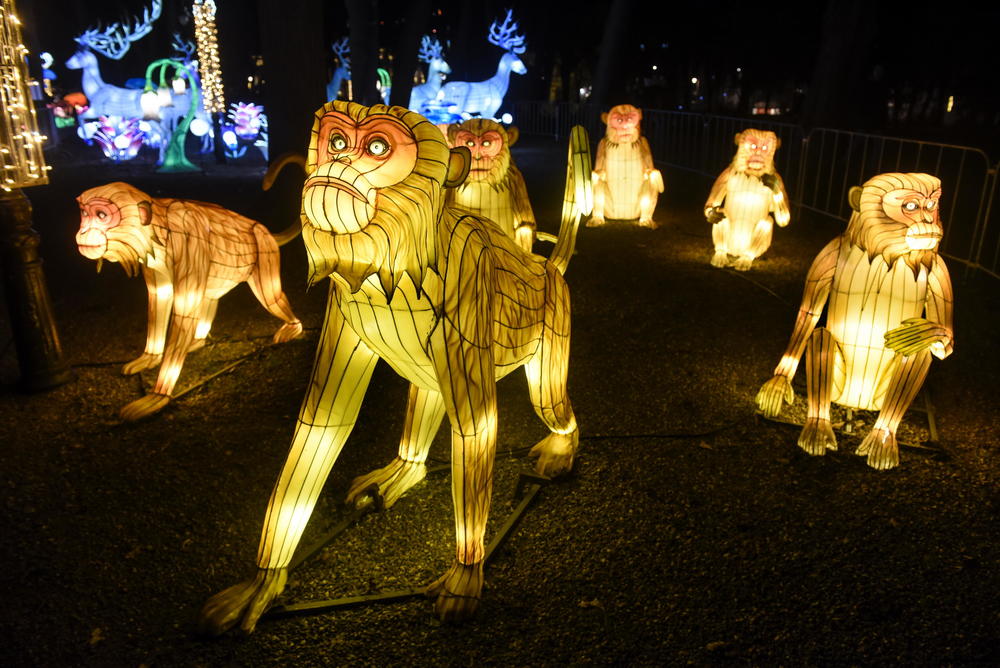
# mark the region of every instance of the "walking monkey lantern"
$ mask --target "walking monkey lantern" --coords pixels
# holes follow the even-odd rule
[[[571,469],[579,438],[576,420],[566,391],[570,327],[569,289],[561,274],[573,251],[572,243],[558,244],[551,260],[525,252],[498,227],[446,202],[446,189],[459,185],[467,175],[471,156],[467,147],[449,148],[439,129],[421,116],[403,108],[334,101],[317,110],[307,160],[307,177],[303,190],[303,237],[309,256],[312,283],[330,277],[327,312],[307,394],[301,407],[290,451],[270,498],[253,578],[212,596],[201,612],[201,627],[216,634],[236,625],[248,632],[285,585],[289,563],[326,479],[356,421],[376,360],[383,358],[410,383],[405,425],[397,456],[387,465],[353,481],[347,501],[361,503],[373,485],[388,506],[425,476],[429,446],[445,414],[451,426],[452,495],[455,508],[456,554],[450,569],[427,589],[441,618],[454,621],[471,615],[477,607],[483,582],[484,534],[490,502],[497,429],[496,380],[523,365],[534,410],[551,432],[533,448],[538,473],[552,477]],[[576,170],[585,185],[589,171],[589,145],[581,132],[587,170]],[[570,229],[560,231],[560,240],[573,238],[580,215],[575,215]]]
[[[168,402],[188,352],[204,347],[220,298],[241,282],[247,282],[263,307],[286,323],[274,334],[274,342],[290,341],[302,332],[302,323],[295,317],[280,284],[280,258],[278,246],[297,236],[297,227],[277,241],[263,225],[216,205],[172,198],[153,198],[129,184],[118,182],[86,190],[78,199],[82,223],[76,237],[79,252],[86,258],[97,260],[99,270],[103,259],[120,263],[130,277],[142,272],[148,292],[148,317],[147,338],[143,354],[123,366],[122,373],[128,376],[159,365],[157,381],[151,392],[121,408],[120,416],[128,422],[160,411]]]
[[[857,450],[874,469],[890,469],[899,463],[896,429],[927,375],[932,355],[943,360],[953,350],[953,296],[948,270],[937,249],[943,232],[939,214],[941,192],[939,179],[926,174],[887,173],[875,177],[848,193],[853,213],[845,233],[834,239],[819,253],[808,272],[804,294],[791,339],[772,379],[763,385],[755,400],[766,417],[778,416],[783,403],[794,400],[791,382],[802,354],[806,353],[808,414],[797,445],[815,456],[837,448],[830,417],[831,402],[854,408],[879,411],[876,422]],[[826,308],[826,327],[815,327]]]
[[[638,220],[640,225],[653,228],[658,227],[652,218],[659,194],[663,192],[664,187],[661,173],[654,167],[652,155],[648,142],[641,134],[640,125],[642,114],[641,110],[631,105],[618,105],[602,115],[602,120],[607,126],[606,136],[599,141],[593,174],[594,208],[588,226],[599,226],[605,224],[607,218],[629,220]]]
[[[737,152],[730,166],[725,169],[715,181],[705,205],[705,217],[713,225],[712,234],[715,250],[710,264],[717,267],[733,266],[736,270],[744,271],[750,268],[753,261],[768,249],[772,238],[773,221],[780,227],[786,226],[790,218],[787,195],[782,180],[775,170],[773,160],[780,141],[773,132],[753,129],[746,129],[735,136]]]

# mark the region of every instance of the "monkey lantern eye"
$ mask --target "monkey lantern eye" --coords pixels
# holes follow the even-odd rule
[[[107,216],[106,212],[102,210],[98,210],[96,215],[99,219],[103,221]]]
[[[475,142],[474,141],[470,139],[471,140],[467,140],[466,145],[467,147],[471,148],[475,146]]]
[[[939,201],[935,200],[931,199],[926,202],[925,207],[927,210],[931,211],[937,208],[938,202]]]
[[[490,147],[492,144],[493,143],[489,140],[485,140],[482,142],[482,146],[485,147]]]
[[[755,149],[757,148],[757,144],[753,143],[751,143],[750,146],[751,149]]]
[[[390,149],[389,142],[382,138],[373,138],[367,145],[367,151],[371,156],[380,157],[387,155]]]
[[[906,211],[911,212],[915,211],[918,207],[917,202],[911,200],[906,202],[903,207]]]
[[[329,141],[329,148],[333,151],[342,151],[347,148],[347,139],[342,135],[338,133],[330,136]]]

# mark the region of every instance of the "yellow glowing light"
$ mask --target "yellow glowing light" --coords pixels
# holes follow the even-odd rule
[[[24,58],[28,52],[22,42],[20,27],[21,23],[17,17],[14,0],[5,0],[0,5],[0,97],[4,101],[0,115],[0,153],[3,157],[0,166],[4,175],[2,189],[7,191],[18,188],[48,183],[42,145],[45,137],[39,133],[37,121],[29,90],[30,83]]]
[[[876,422],[857,450],[874,469],[891,469],[899,463],[895,431],[926,377],[932,355],[943,360],[953,349],[953,293],[947,268],[936,247],[942,230],[939,218],[940,180],[927,174],[887,173],[868,180],[863,186],[850,189],[849,200],[854,211],[845,233],[834,239],[818,254],[808,272],[805,290],[790,342],[773,376],[756,395],[757,406],[768,417],[778,416],[783,404],[794,399],[791,382],[803,353],[807,356],[807,420],[797,444],[813,456],[838,448],[830,420],[830,402],[853,408],[879,411]],[[907,228],[936,229],[933,246],[913,249],[907,245]],[[921,205],[909,213],[898,205],[903,200]],[[826,310],[826,327],[815,327]]]
[[[740,271],[748,270],[754,261],[770,247],[772,236],[772,221],[780,227],[786,226],[791,218],[783,182],[773,166],[774,155],[781,142],[773,132],[749,129],[735,135],[735,141],[738,149],[733,161],[716,180],[705,204],[705,217],[712,225],[712,235],[715,248],[711,263],[715,267],[731,266]]]
[[[131,277],[142,271],[147,286],[148,320],[146,343],[143,354],[123,367],[123,374],[134,374],[159,365],[158,380],[150,393],[122,408],[121,418],[132,421],[156,412],[167,404],[188,352],[205,344],[220,297],[245,280],[265,308],[286,323],[274,334],[274,342],[288,341],[303,331],[281,289],[278,244],[263,225],[217,206],[190,201],[152,197],[127,184],[119,182],[93,188],[80,195],[81,224],[76,240],[80,253],[91,260],[119,262]]]
[[[424,477],[430,446],[446,414],[451,430],[452,494],[455,507],[456,552],[452,568],[428,588],[441,618],[458,621],[476,610],[483,582],[484,535],[491,497],[492,469],[497,433],[496,380],[524,365],[532,406],[551,433],[533,448],[539,474],[553,476],[570,470],[580,438],[566,389],[570,327],[569,292],[561,273],[572,255],[582,203],[571,205],[550,260],[525,251],[504,229],[446,201],[446,191],[465,181],[472,158],[468,145],[449,148],[440,130],[420,115],[400,107],[371,107],[335,100],[317,110],[309,146],[303,200],[303,237],[309,258],[312,283],[330,277],[329,301],[312,373],[288,455],[270,498],[258,551],[256,577],[214,595],[201,611],[201,629],[218,634],[237,623],[247,632],[282,589],[286,570],[328,475],[356,421],[376,361],[381,358],[411,383],[399,453],[389,464],[354,480],[347,501],[363,503],[373,485],[388,506]],[[590,172],[587,134],[574,129],[570,157],[581,166],[566,193],[573,195]],[[375,206],[337,206],[340,199],[357,200],[358,192]],[[379,158],[353,149],[378,140]],[[372,182],[379,184],[368,197]]]
[[[215,21],[216,7],[214,0],[195,0],[193,7],[193,14],[197,47],[204,108],[211,113],[223,113],[226,109],[218,44],[218,34]]]
[[[641,134],[640,126],[642,111],[632,105],[618,105],[602,115],[602,121],[607,124],[606,136],[599,141],[593,176],[594,200],[593,215],[587,225],[592,226],[603,225],[607,219],[637,220],[640,225],[653,228],[657,227],[653,217],[659,194],[664,191],[662,175],[654,166],[652,155],[648,142]]]
[[[954,104],[954,96],[950,95],[947,102],[946,112],[952,112]]]

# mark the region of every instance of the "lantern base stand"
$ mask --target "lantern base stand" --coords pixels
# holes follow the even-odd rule
[[[277,619],[323,613],[335,610],[382,603],[393,603],[425,596],[426,586],[422,586],[365,595],[344,597],[336,599],[318,600],[286,605],[276,605],[263,614],[262,619]],[[513,532],[528,509],[543,487],[552,481],[548,478],[531,473],[521,473],[515,491],[515,498],[521,499],[487,547],[484,561],[487,565],[496,551],[500,549]],[[298,552],[289,565],[290,571],[311,557],[369,512],[376,509],[381,510],[380,498],[372,488],[369,493],[375,502],[356,509],[312,545]],[[428,473],[451,469],[449,464],[429,469]]]
[[[39,252],[40,237],[32,227],[31,203],[19,188],[8,192],[0,192],[0,264],[3,268],[3,280],[11,326],[21,374],[19,386],[23,391],[34,392],[51,389],[75,379],[73,372],[63,356]]]

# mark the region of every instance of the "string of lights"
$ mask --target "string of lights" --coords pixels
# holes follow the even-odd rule
[[[216,6],[214,0],[195,0],[193,7],[193,14],[197,47],[204,108],[210,113],[222,113],[226,111],[218,43],[218,33],[215,20]]]
[[[40,185],[48,182],[47,172],[50,168],[45,165],[42,146],[47,137],[39,132],[34,108],[28,90],[28,82],[25,58],[28,52],[22,41],[20,25],[13,0],[0,0],[0,102],[2,109],[0,116],[0,187],[6,191],[27,186]]]

